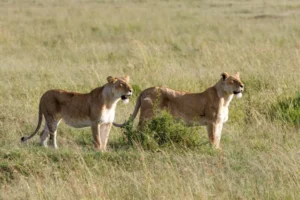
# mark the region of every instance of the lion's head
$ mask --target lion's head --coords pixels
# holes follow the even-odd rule
[[[221,75],[222,79],[221,80],[223,84],[223,88],[225,92],[229,94],[233,94],[237,97],[239,98],[242,97],[242,93],[244,89],[244,85],[240,79],[239,72],[238,72],[234,75],[230,75],[226,72],[223,72]]]
[[[129,83],[130,79],[128,75],[127,75],[124,77],[119,78],[110,76],[108,77],[107,78],[108,83],[112,84],[112,93],[117,97],[122,99],[123,103],[127,103],[129,102],[129,98],[132,94],[133,90]]]

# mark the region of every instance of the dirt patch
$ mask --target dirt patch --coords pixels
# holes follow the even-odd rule
[[[276,15],[266,14],[262,14],[260,15],[256,15],[249,18],[258,19],[279,19],[287,17],[289,15]]]

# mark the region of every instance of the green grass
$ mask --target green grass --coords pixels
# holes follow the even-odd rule
[[[299,3],[295,1],[262,1],[257,0],[243,1],[228,0],[176,1],[100,1],[96,0],[10,1],[0,0],[0,193],[0,199],[300,199],[300,156],[299,103],[300,81],[299,77],[300,55]],[[106,153],[95,152],[90,129],[73,129],[61,123],[58,129],[58,150],[46,149],[39,146],[38,135],[25,145],[20,143],[20,138],[33,132],[37,124],[39,99],[46,90],[57,88],[79,92],[87,92],[105,83],[107,76],[130,75],[135,94],[128,105],[119,104],[116,111],[116,123],[124,122],[133,111],[137,94],[146,88],[161,85],[184,91],[199,92],[216,83],[224,70],[230,73],[240,72],[245,85],[245,92],[242,99],[233,99],[229,109],[229,121],[224,125],[220,151],[213,150],[209,145],[205,128],[194,128],[168,121],[168,117],[160,116],[150,123],[148,130],[141,133],[149,136],[152,146],[130,146],[120,128],[112,128]],[[135,131],[137,119],[129,130]],[[191,139],[191,143],[186,143],[185,139]]]
[[[161,148],[192,148],[199,147],[199,144],[203,143],[207,143],[207,140],[204,142],[200,140],[198,132],[199,132],[199,128],[193,128],[189,127],[182,122],[175,119],[166,111],[162,111],[157,113],[155,117],[150,121],[149,121],[141,128],[134,128],[134,124],[131,118],[126,122],[125,126],[122,131],[125,136],[125,143],[131,146],[139,147],[145,150],[157,151]]]
[[[288,123],[290,123],[291,125],[298,126],[299,128],[300,122],[300,94],[299,94],[295,97],[285,97],[284,99],[280,100],[275,104],[272,106],[270,112],[271,112],[271,116],[274,120],[275,119]]]

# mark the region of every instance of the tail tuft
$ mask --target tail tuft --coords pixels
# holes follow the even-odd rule
[[[23,138],[22,136],[21,141],[23,144],[26,140],[26,138],[24,137]]]

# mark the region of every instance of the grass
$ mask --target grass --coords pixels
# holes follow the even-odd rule
[[[200,143],[207,143],[207,140],[204,142],[200,140],[198,132],[199,132],[199,127],[193,128],[189,127],[179,120],[173,119],[172,115],[165,111],[161,112],[157,112],[156,116],[150,121],[145,124],[142,129],[134,128],[134,124],[131,118],[126,122],[125,126],[122,131],[125,137],[125,142],[127,145],[139,147],[145,150],[150,150],[155,151],[160,150],[160,148],[168,147],[190,148],[198,147]]]
[[[299,24],[299,4],[295,1],[226,1],[214,0],[192,1],[96,1],[63,0],[43,1],[0,1],[0,190],[0,199],[298,199],[300,195],[299,103],[296,99],[300,89],[299,68],[300,61]],[[199,143],[192,146],[155,146],[154,150],[133,147],[125,143],[121,129],[112,128],[109,140],[109,151],[105,153],[94,152],[90,129],[72,129],[61,123],[58,129],[58,140],[59,150],[47,149],[38,146],[39,137],[35,137],[25,145],[20,144],[21,136],[30,134],[36,128],[39,98],[47,90],[57,88],[85,93],[105,83],[107,76],[130,75],[135,93],[129,105],[117,105],[116,122],[124,122],[133,111],[137,93],[148,87],[159,85],[192,92],[199,92],[216,83],[223,71],[231,73],[240,72],[245,85],[245,92],[242,99],[232,101],[229,111],[229,120],[224,126],[221,143],[222,151],[215,151],[209,147],[205,127],[199,129],[184,127],[184,133],[193,135]],[[166,134],[177,133],[182,126],[163,126]],[[154,123],[161,123],[162,118],[158,118]],[[159,131],[155,125],[151,130]]]
[[[300,123],[300,94],[299,94],[295,97],[289,97],[278,101],[277,104],[273,105],[271,108],[271,117],[274,119],[276,119],[299,127]]]

